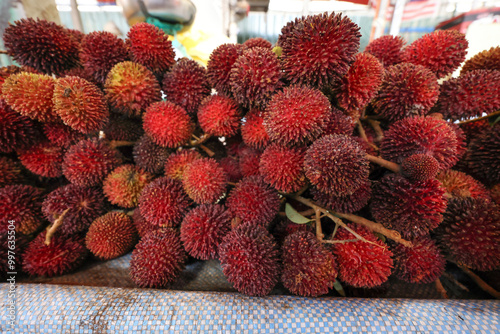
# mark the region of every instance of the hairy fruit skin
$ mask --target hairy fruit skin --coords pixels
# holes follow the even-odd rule
[[[9,221],[14,221],[16,233],[28,235],[34,232],[39,228],[43,221],[40,213],[40,209],[42,202],[42,191],[30,185],[12,185],[0,188],[0,203],[3,203],[0,207],[0,214],[2,218],[0,226],[0,233],[7,233],[9,230]]]
[[[449,169],[441,172],[435,178],[440,181],[448,194],[453,198],[466,198],[470,197],[475,198],[481,198],[486,200],[490,200],[490,196],[488,191],[484,185],[478,181],[473,178],[473,177],[462,172]]]
[[[182,150],[174,153],[167,158],[165,162],[165,176],[169,177],[173,179],[182,180],[184,173],[185,169],[194,161],[202,158],[201,154],[195,150]]]
[[[260,163],[260,173],[263,177],[265,181],[274,187],[279,191],[290,193],[300,190],[306,183],[306,179],[303,168],[305,150],[300,148],[289,148],[283,147],[277,144],[271,144],[266,148],[261,156]]]
[[[220,94],[231,96],[230,75],[232,66],[243,51],[243,46],[238,44],[233,44],[227,43],[219,46],[212,51],[207,64],[207,78],[211,86]]]
[[[62,167],[63,159],[65,151],[64,149],[47,141],[42,141],[27,149],[19,151],[19,158],[22,164],[31,172],[37,175],[44,177],[53,178],[63,176]]]
[[[462,75],[467,72],[475,70],[493,70],[500,71],[500,46],[496,46],[478,53],[471,58],[465,61],[460,73]]]
[[[10,185],[20,183],[23,179],[19,162],[6,157],[1,156],[0,159],[0,188]]]
[[[270,142],[270,138],[265,128],[263,123],[264,121],[263,112],[257,109],[248,112],[245,116],[245,122],[241,126],[241,135],[244,143],[249,146],[255,149],[259,150],[263,150]]]
[[[256,47],[267,48],[271,49],[273,47],[272,46],[271,42],[268,41],[263,38],[259,37],[256,37],[246,40],[243,44],[244,49],[245,47],[245,51],[249,49],[256,48]]]
[[[238,104],[231,98],[218,95],[211,95],[204,99],[199,106],[197,116],[201,128],[206,134],[214,136],[223,136],[230,137],[237,134],[240,124],[241,116]]]
[[[135,144],[133,148],[133,155],[135,164],[139,167],[150,173],[155,174],[160,174],[163,170],[164,165],[170,153],[168,148],[162,147],[158,145],[147,135],[143,135]]]
[[[201,158],[194,161],[186,166],[182,178],[182,182],[184,189],[190,198],[199,204],[206,204],[215,203],[225,193],[228,180],[227,174],[217,161],[213,159]]]
[[[366,47],[364,51],[371,54],[377,58],[383,65],[385,67],[391,66],[401,62],[401,52],[403,47],[406,43],[404,39],[400,36],[396,36],[386,35],[375,39],[369,43]]]
[[[66,125],[63,122],[59,121],[57,122],[44,123],[43,132],[47,139],[54,145],[66,148],[80,141],[81,140],[85,139],[85,135],[77,131]]]
[[[436,159],[432,155],[422,154],[414,154],[403,160],[401,164],[401,171],[402,175],[411,180],[418,181],[423,181],[435,178],[439,171],[440,166]]]
[[[372,194],[371,185],[370,181],[363,184],[355,191],[350,195],[344,195],[338,196],[334,194],[327,194],[314,188],[311,189],[311,192],[315,201],[321,205],[331,210],[343,213],[353,213],[358,211],[365,207],[370,199]]]
[[[103,186],[103,192],[112,204],[125,208],[133,208],[137,206],[139,197],[144,187],[153,180],[153,175],[132,164],[128,164],[117,167],[109,174],[104,181]]]
[[[500,124],[497,123],[484,132],[471,142],[469,145],[467,154],[465,158],[469,170],[473,176],[484,183],[488,187],[500,182]]]
[[[26,148],[32,145],[37,139],[39,132],[34,121],[14,111],[7,105],[0,101],[0,153],[10,153],[20,149]]]

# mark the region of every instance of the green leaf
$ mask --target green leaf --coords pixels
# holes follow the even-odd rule
[[[312,220],[305,217],[298,212],[288,203],[286,203],[285,210],[286,215],[288,219],[294,223],[299,224],[305,224],[311,222]]]
[[[335,280],[334,283],[333,287],[334,287],[337,292],[342,296],[345,297],[346,295],[342,285],[341,284],[338,280]]]
[[[496,118],[494,117],[490,118],[490,125],[492,126],[499,122],[500,122],[500,116],[496,117]]]

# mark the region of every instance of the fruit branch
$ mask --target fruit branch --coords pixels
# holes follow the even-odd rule
[[[349,239],[345,240],[325,240],[321,241],[324,243],[331,244],[343,244],[352,242],[356,242],[360,240],[358,239]]]
[[[443,299],[449,299],[447,292],[439,278],[435,281],[436,290],[439,292]]]
[[[481,289],[497,299],[500,299],[500,293],[493,288],[477,275],[464,265],[457,263],[455,263],[463,272],[467,274],[470,278],[476,282],[476,283]],[[454,261],[449,261],[452,262]]]
[[[400,173],[401,169],[400,165],[397,164],[379,157],[374,156],[369,154],[366,154],[366,158],[371,162],[379,165],[385,168],[394,172],[395,173]]]
[[[109,145],[113,148],[121,147],[126,146],[131,146],[135,145],[135,142],[131,141],[121,141],[113,140],[109,142]]]
[[[8,54],[8,51],[4,50],[0,50],[0,54]]]
[[[480,117],[463,121],[456,123],[459,124],[465,124],[482,120],[487,119],[494,116],[499,115],[500,115],[500,110],[497,111],[492,113],[485,116]]]
[[[384,137],[384,133],[381,127],[380,126],[380,122],[373,119],[369,119],[369,117],[367,120],[375,132],[377,136],[376,138],[376,142],[377,142],[381,141]]]
[[[192,134],[192,137],[195,139],[189,141],[189,145],[193,147],[197,146],[198,147],[201,149],[211,157],[212,157],[216,154],[213,151],[204,145],[202,144],[206,141],[212,136],[204,134],[202,136],[198,137],[196,135]]]
[[[70,208],[67,208],[62,214],[57,217],[52,225],[48,230],[46,235],[45,242],[46,245],[50,245],[52,237],[63,222],[64,220],[65,215],[69,212]]]
[[[369,141],[367,137],[361,122],[359,119],[357,122],[359,134],[360,134],[361,138],[373,148],[378,151],[379,149],[376,145]]]
[[[323,241],[324,235],[322,231],[321,220],[321,211],[317,208],[315,208],[315,219],[316,231],[316,235],[317,239],[321,242]]]

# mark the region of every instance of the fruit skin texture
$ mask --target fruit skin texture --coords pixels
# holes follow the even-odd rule
[[[331,114],[331,105],[327,98],[318,90],[313,88],[298,86],[290,86],[275,94],[271,99],[267,106],[264,116],[264,126],[271,140],[284,145],[306,144],[313,141],[321,135],[325,128],[328,120]]]
[[[259,168],[260,164],[260,160],[262,153],[261,151],[252,148],[247,146],[242,145],[239,150],[238,154],[239,160],[238,162],[241,173],[244,177],[255,176],[260,176]]]
[[[53,178],[62,176],[62,164],[65,151],[64,149],[47,141],[41,141],[28,149],[19,151],[19,158],[21,162],[28,170],[37,175],[45,177]]]
[[[470,143],[466,159],[468,168],[473,176],[484,183],[488,187],[500,182],[500,124],[498,123],[483,133]]]
[[[210,84],[219,94],[223,94],[227,96],[231,95],[230,77],[231,69],[234,63],[241,54],[244,47],[239,44],[233,44],[227,43],[219,46],[213,50],[207,63],[207,78]]]
[[[166,287],[176,279],[184,268],[184,266],[187,256],[182,246],[178,232],[171,229],[161,229],[147,234],[141,239],[132,253],[132,257],[130,263],[130,275],[135,284],[142,288],[159,288]]]
[[[363,184],[355,191],[351,195],[337,196],[334,194],[327,194],[316,189],[317,188],[312,188],[311,191],[315,202],[325,207],[337,212],[346,213],[353,213],[358,211],[365,207],[370,199],[372,194],[370,181],[368,181]]]
[[[229,182],[233,182],[235,183],[239,181],[243,176],[239,167],[239,164],[237,158],[233,156],[229,156],[222,158],[219,162],[220,165],[224,170],[228,176],[228,178]]]
[[[425,154],[414,154],[403,160],[401,164],[401,172],[403,176],[411,180],[416,181],[423,181],[435,178],[439,171],[440,167],[439,163],[437,161],[433,156]]]
[[[437,175],[436,179],[440,181],[448,194],[454,198],[465,198],[469,197],[476,198],[481,198],[486,200],[490,200],[490,195],[488,191],[483,184],[476,180],[471,176],[459,171],[451,170],[443,171]]]
[[[435,73],[438,79],[446,76],[458,68],[465,59],[467,53],[468,43],[464,34],[454,30],[438,30],[425,35],[415,41],[403,49],[401,57],[403,61],[427,67]]]
[[[0,203],[3,203],[0,207],[0,214],[2,218],[2,222],[0,225],[0,233],[8,233],[8,220],[14,220],[16,229],[16,233],[23,234],[30,234],[36,231],[42,223],[42,218],[40,214],[40,209],[42,202],[42,192],[38,189],[32,186],[26,185],[13,185],[0,188]]]
[[[224,237],[231,229],[231,215],[224,206],[216,204],[209,204],[207,205],[201,205],[189,211],[184,218],[181,225],[180,234],[184,247],[190,256],[202,260],[216,259],[218,256],[218,248]]]
[[[284,286],[293,293],[300,296],[316,297],[327,293],[333,286],[337,273],[335,258],[331,252],[322,246],[313,233],[306,231],[298,231],[287,236],[284,241],[282,248],[283,271],[281,277]]]
[[[206,77],[206,69],[193,60],[182,58],[174,65],[170,71],[166,73],[162,82],[163,91],[167,95],[167,99],[185,109],[190,114],[195,114],[201,101],[207,96],[210,95],[210,86]]]
[[[386,35],[375,39],[367,45],[364,51],[373,55],[382,63],[384,67],[391,66],[401,62],[401,52],[403,47],[406,42],[402,37],[396,36]]]
[[[108,74],[105,84],[105,90],[106,98],[110,104],[113,110],[131,116],[136,117],[140,116],[143,112],[150,104],[161,100],[161,95],[160,86],[153,74],[145,67],[139,64],[127,61],[116,64]]]
[[[115,114],[111,114],[110,119],[107,125],[103,130],[106,139],[112,141],[138,141],[144,133],[142,126],[142,122],[140,122],[136,119],[129,118],[123,115]]]
[[[281,34],[282,48],[281,60],[285,76],[292,84],[302,84],[320,87],[330,85],[345,74],[353,61],[355,55],[359,48],[360,38],[359,27],[347,17],[342,17],[342,14],[325,13],[312,16],[297,18],[288,29],[283,29]]]
[[[21,171],[20,165],[18,162],[6,157],[1,156],[0,159],[0,188],[10,185],[16,184],[21,182],[23,178]]]
[[[107,175],[122,162],[121,154],[117,150],[109,147],[105,141],[94,139],[83,140],[76,144],[71,146],[64,157],[63,166],[63,174],[71,183],[83,187],[100,185]]]
[[[43,124],[43,131],[47,139],[56,146],[65,147],[65,148],[74,144],[81,140],[85,139],[85,135],[75,130],[70,127],[59,121],[60,122],[52,122]]]
[[[399,175],[393,174],[388,174],[381,179],[374,187],[371,205],[371,212],[376,221],[382,224],[389,229],[393,229],[401,233],[404,238],[412,239],[427,234],[441,223],[443,219],[442,214],[446,211],[447,201],[445,194],[445,190],[439,181],[433,179],[411,182]]]
[[[184,172],[188,165],[197,160],[202,158],[201,154],[195,150],[182,150],[174,153],[167,158],[165,162],[165,176],[169,177],[173,179],[182,180]]]
[[[500,208],[493,203],[479,198],[455,198],[450,200],[445,214],[443,223],[437,230],[437,236],[441,246],[455,261],[475,270],[486,271],[500,269],[500,254],[498,250],[500,247]]]
[[[96,219],[91,225],[86,235],[85,242],[87,248],[97,257],[102,260],[108,260],[119,257],[126,254],[136,244],[138,235],[135,227],[132,222],[131,218],[126,214],[119,212],[110,212]]]
[[[136,143],[133,148],[134,161],[137,166],[152,174],[160,174],[162,171],[166,160],[169,156],[170,153],[168,149],[155,144],[153,140],[147,135],[143,135]]]
[[[139,209],[135,209],[131,217],[132,217],[133,223],[137,231],[140,238],[144,237],[147,234],[152,231],[162,229],[161,227],[151,224],[144,219],[141,214]]]
[[[125,208],[132,208],[137,206],[139,197],[141,192],[146,185],[151,182],[154,176],[151,174],[132,164],[128,164],[117,167],[109,174],[104,181],[103,186],[103,192],[112,204]]]
[[[312,184],[319,190],[328,194],[334,194],[339,196],[351,195],[362,185],[367,182],[369,170],[369,165],[365,157],[365,152],[352,137],[344,135],[330,135],[321,138],[315,142],[307,149],[304,161],[305,174]]]
[[[82,133],[87,134],[102,129],[108,120],[109,116],[109,111],[104,96],[98,87],[82,78],[72,76],[68,77],[57,79],[54,89],[54,110],[61,118],[65,124]]]
[[[14,111],[7,105],[0,100],[0,153],[10,153],[20,149],[26,148],[33,144],[37,139],[39,132],[35,123],[30,119]]]
[[[241,118],[238,104],[231,98],[218,95],[213,95],[204,99],[199,107],[197,115],[200,126],[206,134],[216,136],[225,136],[230,137],[235,135],[238,131]]]
[[[28,18],[16,21],[5,29],[3,37],[6,49],[13,58],[22,65],[32,67],[41,72],[48,74],[59,74],[77,65],[79,61],[79,43],[73,38],[68,30],[61,26],[49,21],[37,19]]]
[[[493,201],[494,202],[498,205],[496,206],[500,206],[500,183],[499,183],[495,185],[490,189],[490,194]]]
[[[428,69],[423,66],[406,63],[402,63],[387,68],[385,72],[382,84],[378,93],[373,102],[374,110],[376,114],[391,122],[403,119],[412,116],[423,116],[427,114],[438,100],[439,94],[439,87],[436,76]]]
[[[187,165],[183,173],[182,182],[184,189],[190,198],[199,204],[204,204],[215,203],[225,193],[228,180],[228,177],[225,171],[215,159],[200,158]]]
[[[190,204],[190,200],[184,190],[180,181],[171,179],[167,177],[160,177],[148,184],[143,190],[139,198],[139,208],[141,215],[151,224],[166,227],[175,227],[181,222]]]
[[[273,237],[264,227],[250,223],[245,223],[238,226],[226,235],[219,247],[219,253],[222,269],[229,282],[240,292],[250,296],[264,296],[269,294],[278,281],[280,269],[278,251],[276,243]]]
[[[339,279],[349,285],[355,287],[370,288],[378,286],[385,282],[391,274],[391,269],[393,265],[392,253],[384,243],[365,227],[360,225],[355,224],[348,226],[369,241],[377,244],[378,246],[365,242],[359,240],[355,242],[349,242],[341,244],[335,244],[333,248],[333,252],[336,257],[339,270]],[[347,240],[354,239],[353,235],[347,230],[340,228],[335,236],[335,240]]]
[[[175,148],[187,142],[193,133],[194,127],[190,117],[184,109],[171,102],[166,101],[162,101],[149,105],[143,118],[143,126],[146,134],[157,144],[163,147]]]
[[[256,225],[261,225],[268,228],[279,209],[280,200],[277,192],[264,182],[263,177],[251,176],[242,179],[231,191],[227,199],[226,204],[233,216],[240,219],[243,223],[247,222]]]
[[[415,239],[412,243],[413,247],[406,247],[400,244],[395,245],[392,249],[395,261],[395,273],[398,278],[410,283],[432,283],[444,273],[445,269],[446,260],[433,240],[427,236],[426,236]]]
[[[496,46],[478,53],[471,58],[465,61],[460,73],[462,75],[467,72],[475,70],[495,70],[500,71],[500,46]]]
[[[50,277],[62,275],[71,272],[80,266],[87,257],[89,252],[85,246],[85,240],[82,236],[66,237],[56,234],[51,239],[50,245],[45,245],[46,230],[40,234],[32,241],[28,245],[23,256],[23,270],[33,276],[39,276]]]
[[[272,43],[260,37],[255,37],[247,40],[243,43],[243,46],[245,50],[251,49],[257,47],[267,48],[271,49],[272,47]]]
[[[263,124],[264,120],[263,116],[263,112],[257,109],[255,109],[245,114],[245,121],[241,127],[241,135],[245,144],[255,149],[259,150],[263,150],[268,144],[270,140],[268,133],[267,133]]]

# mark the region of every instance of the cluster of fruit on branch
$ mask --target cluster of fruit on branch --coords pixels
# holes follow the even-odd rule
[[[190,257],[201,260],[218,259],[229,282],[242,293],[254,296],[268,295],[279,281],[293,294],[318,297],[341,285],[369,288],[384,284],[391,274],[410,283],[438,282],[448,260],[468,269],[484,271],[500,269],[500,125],[493,122],[500,108],[500,46],[480,53],[465,62],[457,79],[450,76],[465,60],[468,44],[463,34],[455,31],[435,31],[406,46],[401,37],[384,36],[373,41],[359,53],[360,29],[347,16],[327,13],[295,19],[283,27],[276,46],[258,37],[241,44],[223,44],[214,50],[206,68],[187,58],[176,60],[170,39],[159,28],[143,22],[133,26],[124,41],[107,32],[80,33],[43,20],[23,19],[9,26],[3,36],[7,53],[21,65],[0,68],[0,236],[2,254],[7,252],[8,221],[15,222],[19,263],[27,274],[37,276],[62,275],[78,268],[89,255],[105,261],[131,252],[130,276],[139,287],[167,287],[176,280]],[[2,273],[9,271],[2,261]]]

